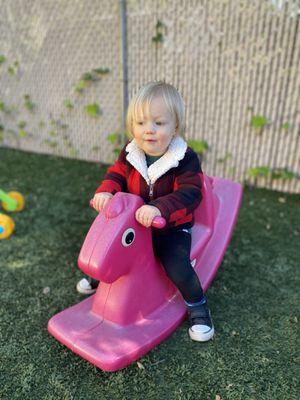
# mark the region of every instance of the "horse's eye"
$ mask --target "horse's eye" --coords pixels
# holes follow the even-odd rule
[[[135,237],[135,233],[134,229],[130,228],[126,229],[128,230],[125,230],[122,236],[122,244],[125,248],[126,247],[130,246],[133,242]]]

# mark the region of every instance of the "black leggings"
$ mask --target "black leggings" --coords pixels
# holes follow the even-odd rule
[[[194,303],[200,301],[203,297],[203,291],[199,279],[190,262],[191,238],[191,234],[182,230],[178,230],[166,235],[157,235],[153,234],[153,247],[155,255],[159,258],[165,270],[167,275],[179,290],[186,302]]]

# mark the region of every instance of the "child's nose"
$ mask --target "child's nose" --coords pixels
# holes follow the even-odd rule
[[[146,133],[151,133],[149,134],[154,133],[155,133],[155,128],[154,124],[149,122],[146,126]]]

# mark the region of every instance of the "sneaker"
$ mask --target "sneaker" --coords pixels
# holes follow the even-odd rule
[[[201,304],[197,303],[194,305],[187,304],[188,308],[189,324],[190,326],[189,331],[189,335],[192,340],[203,342],[207,341],[213,338],[214,334],[214,328],[211,317],[211,315],[206,299],[205,302]]]
[[[95,293],[97,288],[99,284],[99,281],[89,277],[85,277],[78,282],[76,288],[79,293],[84,294],[91,294]]]

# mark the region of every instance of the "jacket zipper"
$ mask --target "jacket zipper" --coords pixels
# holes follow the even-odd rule
[[[153,191],[154,183],[150,183],[149,186],[149,195],[150,201],[152,199],[153,195]]]

